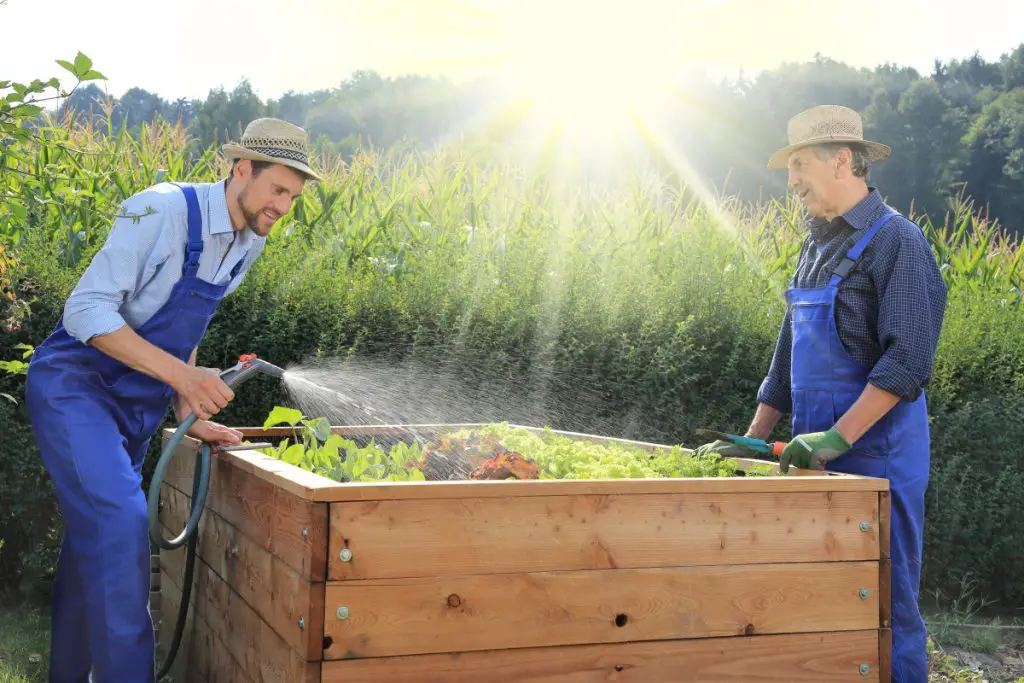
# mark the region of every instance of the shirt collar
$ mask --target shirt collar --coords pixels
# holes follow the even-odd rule
[[[863,230],[869,228],[885,210],[885,204],[877,188],[869,187],[869,194],[863,199],[842,215],[843,219],[856,230]]]
[[[813,217],[809,222],[809,230],[812,238],[816,241],[829,241],[842,231],[851,229],[855,231],[867,229],[885,211],[885,204],[876,187],[869,187],[869,194],[843,214],[830,221],[819,217]]]
[[[225,190],[225,181],[222,180],[210,186],[209,203],[209,229],[211,234],[218,234],[229,233],[234,230],[231,220],[226,201]]]

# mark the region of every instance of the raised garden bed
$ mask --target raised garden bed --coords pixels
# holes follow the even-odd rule
[[[888,482],[880,479],[802,471],[781,476],[763,461],[739,460],[733,477],[337,482],[254,449],[216,453],[200,538],[190,617],[175,666],[176,680],[301,683],[546,683],[726,681],[887,681],[889,656]],[[187,438],[167,471],[161,495],[161,519],[168,535],[179,533],[188,516],[196,442]],[[440,443],[436,436],[476,425],[330,427],[330,433],[361,445],[406,439],[415,432],[421,443]],[[161,647],[170,643],[184,573],[185,551],[161,552]],[[633,446],[657,457],[678,451],[666,446],[547,431],[584,442]],[[247,439],[277,443],[296,434],[290,427],[242,429]]]

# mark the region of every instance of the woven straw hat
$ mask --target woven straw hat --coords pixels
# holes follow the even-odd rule
[[[806,110],[791,118],[788,123],[788,131],[789,145],[775,152],[768,161],[768,168],[786,168],[790,154],[796,150],[810,145],[834,142],[843,142],[858,143],[864,148],[871,162],[887,159],[891,152],[890,147],[884,144],[864,139],[862,119],[858,113],[846,107],[835,105],[821,105]]]
[[[260,118],[248,123],[239,143],[227,143],[222,146],[222,151],[228,159],[246,159],[279,163],[293,168],[315,180],[321,179],[308,165],[308,144],[305,130],[289,122],[274,118]]]

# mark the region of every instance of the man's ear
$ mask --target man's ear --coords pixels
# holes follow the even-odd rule
[[[843,147],[838,152],[833,159],[834,163],[834,173],[836,178],[839,178],[841,169],[846,168],[850,168],[852,165],[852,153],[849,148]]]
[[[251,161],[247,159],[239,159],[235,165],[234,172],[234,176],[240,180],[251,174],[252,169],[251,166]]]

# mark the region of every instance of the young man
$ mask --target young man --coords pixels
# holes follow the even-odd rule
[[[789,186],[812,216],[787,299],[788,307],[770,369],[758,393],[758,406],[747,435],[766,439],[785,412],[791,412],[793,439],[779,459],[783,472],[791,465],[886,478],[890,481],[892,585],[893,682],[927,681],[926,629],[917,603],[923,545],[924,497],[929,478],[930,436],[924,387],[930,379],[948,294],[931,249],[919,227],[887,206],[876,189],[867,185],[869,163],[885,160],[891,152],[888,146],[864,140],[861,118],[856,112],[840,106],[818,106],[800,113],[788,122],[789,144],[770,157],[769,168],[789,168]],[[700,447],[697,451],[738,452],[736,448],[718,442]]]
[[[53,480],[65,527],[54,585],[50,682],[63,683],[153,682],[155,677],[155,635],[148,607],[150,553],[146,498],[141,486],[141,471],[147,448],[172,402],[179,422],[193,411],[198,417],[189,434],[212,443],[238,443],[241,434],[208,421],[234,398],[216,370],[194,366],[197,348],[223,297],[235,290],[259,255],[275,222],[288,211],[308,179],[319,179],[308,165],[307,138],[303,129],[273,118],[251,121],[238,144],[224,145],[223,152],[234,162],[229,178],[216,183],[159,184],[130,197],[122,207],[129,218],[117,218],[106,241],[71,294],[54,332],[35,351],[27,375],[26,401],[41,456]]]

